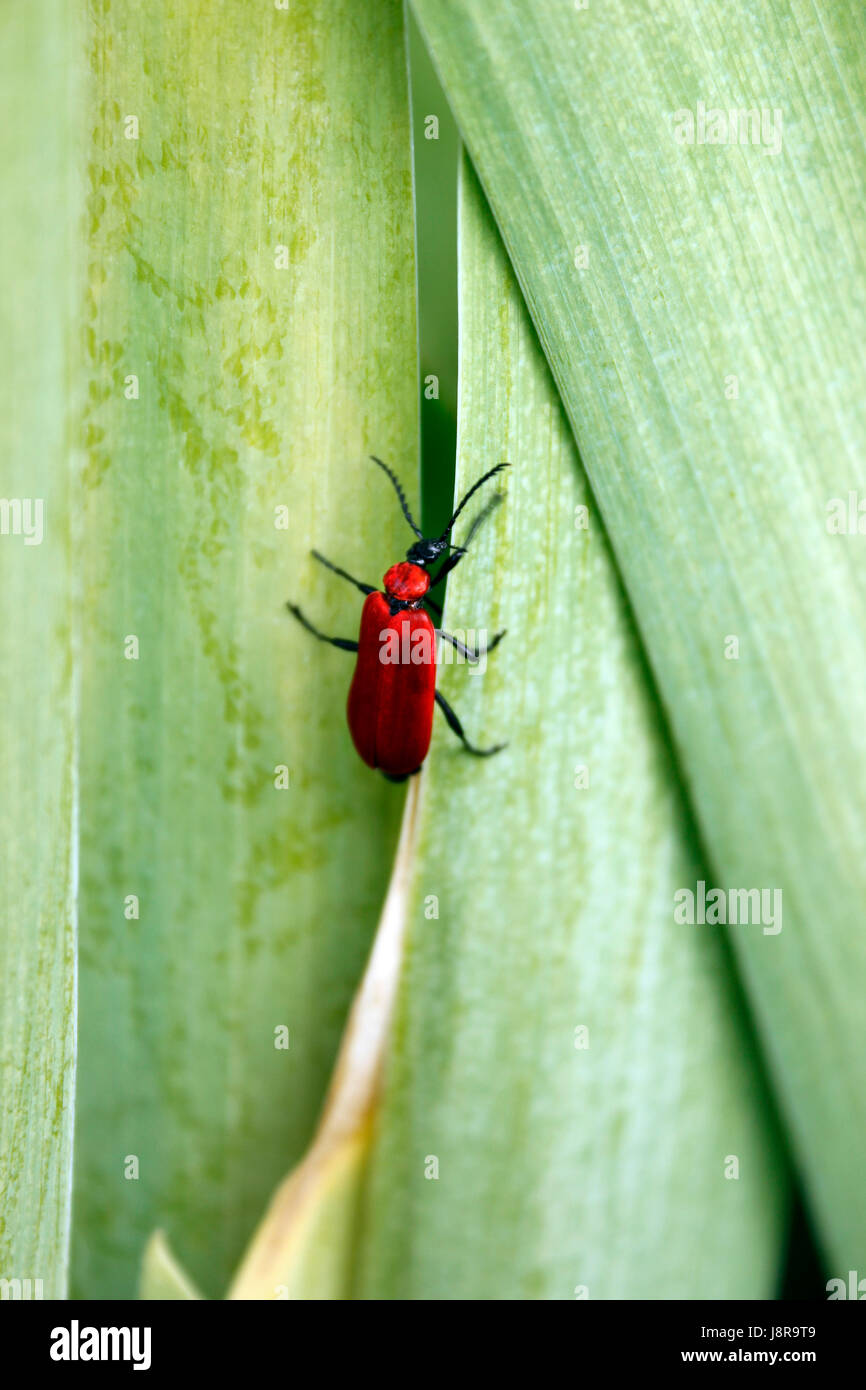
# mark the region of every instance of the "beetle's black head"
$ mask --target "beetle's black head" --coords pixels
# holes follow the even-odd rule
[[[372,460],[386,473],[395,488],[404,516],[418,539],[407,552],[408,563],[423,567],[435,562],[444,551],[450,549],[456,552],[465,553],[465,547],[490,510],[502,499],[498,493],[475,519],[463,547],[452,545],[448,538],[457,519],[468,501],[487,480],[510,465],[506,463],[497,464],[476,481],[461,500],[439,538],[425,538],[413,518],[401,486],[395,474],[381,459],[371,455]]]
[[[442,539],[430,539],[422,538],[411,546],[406,555],[407,560],[411,563],[422,567],[434,562],[441,555],[443,551],[449,548],[448,542]]]

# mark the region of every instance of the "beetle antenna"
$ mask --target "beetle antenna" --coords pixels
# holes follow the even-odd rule
[[[452,529],[459,515],[471,497],[487,480],[506,467],[511,465],[504,461],[492,468],[480,478],[476,482],[463,497],[439,539],[444,541]]]
[[[487,518],[503,501],[503,493],[495,493],[476,516],[473,521],[460,549],[467,550],[474,536]]]
[[[395,474],[382,460],[375,456],[369,457],[384,471],[391,481],[396,491],[401,507],[404,516],[417,537],[423,540],[423,534],[413,519],[403,490]]]

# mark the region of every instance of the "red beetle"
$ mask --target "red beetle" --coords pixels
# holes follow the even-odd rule
[[[358,581],[314,550],[313,558],[366,594],[358,640],[327,637],[309,622],[296,604],[288,603],[287,608],[312,635],[343,650],[359,653],[347,704],[348,725],[357,751],[367,765],[380,769],[389,780],[400,782],[419,770],[427,754],[431,740],[434,702],[439,705],[450,727],[469,753],[486,758],[505,747],[504,743],[485,749],[475,748],[466,737],[458,717],[436,687],[436,632],[427,607],[441,618],[442,608],[429,598],[429,591],[439,585],[464,555],[479,525],[502,498],[497,493],[476,517],[462,546],[453,546],[447,538],[466,503],[482,484],[508,465],[503,462],[484,474],[462,498],[440,538],[425,538],[414,521],[398,478],[380,459],[372,457],[394,484],[404,516],[419,540],[408,549],[406,560],[391,567],[383,577],[384,591]],[[483,653],[469,649],[453,635],[438,631],[469,662],[478,660]],[[426,567],[448,550],[452,551],[432,579]],[[491,652],[505,634],[496,634],[486,649]]]

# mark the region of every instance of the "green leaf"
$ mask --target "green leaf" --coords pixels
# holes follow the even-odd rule
[[[424,773],[414,869],[408,895],[405,959],[358,1255],[356,1295],[367,1298],[482,1299],[615,1298],[764,1298],[773,1293],[787,1181],[720,933],[674,923],[674,890],[700,875],[691,833],[621,592],[556,393],[482,196],[470,174],[463,179],[460,218],[460,357],[458,495],[495,462],[509,460],[505,497],[450,580],[444,625],[461,637],[468,628],[509,631],[481,672],[459,665],[440,671],[440,686],[478,745],[509,739],[507,750],[488,760],[469,758],[442,722]],[[465,538],[471,511],[457,527],[456,541]]]
[[[65,1298],[68,1266],[75,1050],[75,741],[73,725],[73,644],[70,611],[69,470],[66,419],[71,288],[79,263],[65,231],[80,215],[78,189],[69,177],[78,95],[76,77],[63,67],[75,29],[74,15],[41,1],[0,9],[0,86],[4,95],[0,158],[11,191],[0,204],[0,256],[4,270],[0,315],[0,452],[4,464],[0,507],[0,663],[4,676],[0,746],[0,1181],[0,1279],[23,1282],[11,1295],[40,1297]]]
[[[303,1160],[280,1186],[257,1230],[231,1288],[229,1298],[245,1300],[345,1299],[351,1296],[360,1196],[367,1166],[401,962],[407,917],[406,900],[413,868],[420,781],[416,777],[409,788],[396,858],[373,948],[349,1018],[324,1110],[312,1143]]]
[[[457,251],[455,234],[459,135],[411,9],[406,9],[412,119],[420,373],[422,529],[438,535],[450,514],[453,494],[456,435],[457,351]]]
[[[411,477],[417,460],[416,345],[409,122],[402,10],[397,0],[364,8],[350,2],[234,5],[93,3],[78,60],[88,70],[87,243],[89,281],[82,311],[86,405],[80,425],[83,586],[81,726],[81,1103],[76,1141],[76,1290],[87,1297],[132,1296],[146,1237],[159,1225],[207,1297],[221,1292],[270,1190],[308,1141],[382,899],[402,796],[358,762],[344,724],[350,657],[313,640],[284,609],[291,598],[328,634],[356,635],[359,595],[309,557],[312,545],[374,583],[406,539],[388,482],[364,456],[375,451]]]
[[[866,806],[866,578],[859,533],[829,534],[830,503],[862,490],[866,399],[866,304],[863,293],[862,211],[866,197],[863,126],[866,115],[866,38],[861,5],[792,0],[761,8],[739,0],[720,11],[679,1],[638,7],[621,0],[584,9],[532,0],[416,0],[415,7],[500,228],[564,401],[650,657],[720,888],[780,890],[783,929],[774,935],[753,924],[730,928],[828,1247],[842,1270],[863,1262],[866,1198],[860,1155],[866,1140],[866,1056],[862,1044],[862,1001],[866,987],[864,818]],[[750,143],[700,143],[699,102],[706,108],[766,110],[765,134],[749,129]]]
[[[199,1300],[201,1295],[189,1279],[174,1255],[163,1232],[157,1230],[145,1246],[139,1297],[143,1300],[176,1301]]]

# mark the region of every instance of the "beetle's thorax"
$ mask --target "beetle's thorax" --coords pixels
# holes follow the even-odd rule
[[[388,597],[405,603],[417,605],[430,588],[431,580],[429,573],[420,566],[405,561],[392,566],[385,574],[383,580],[385,592]]]

